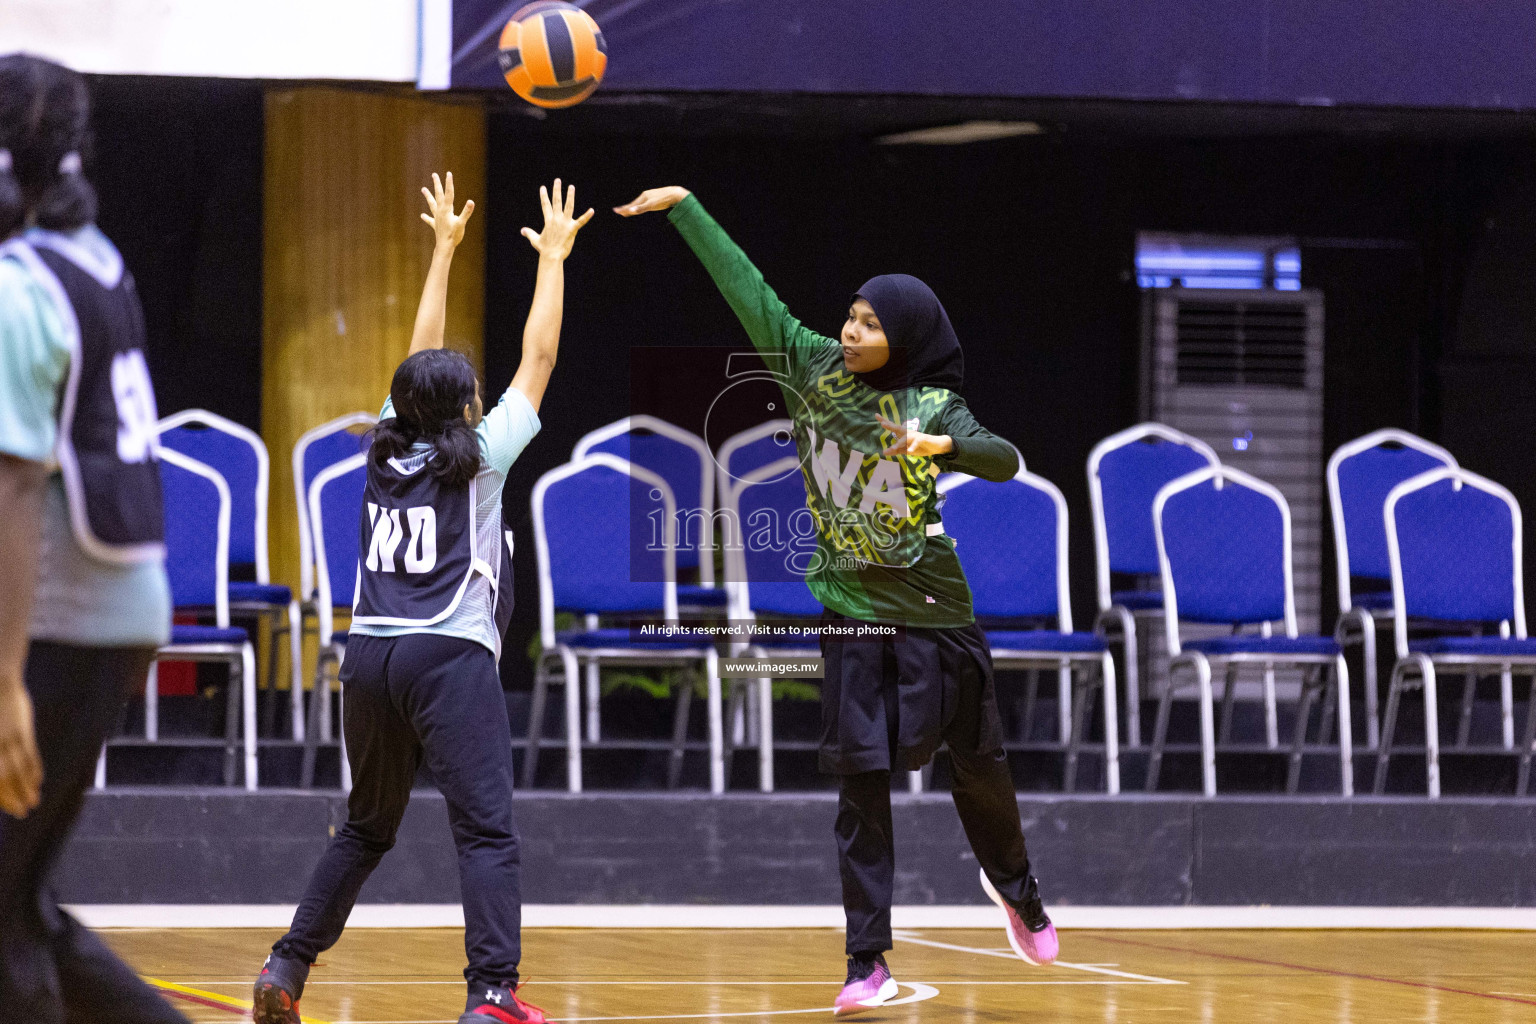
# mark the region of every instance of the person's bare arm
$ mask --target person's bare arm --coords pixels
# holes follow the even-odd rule
[[[432,259],[415,320],[409,354],[443,347],[449,273],[454,252],[463,238],[465,227],[476,207],[472,200],[466,202],[461,215],[454,215],[454,176],[448,172],[445,185],[434,172],[432,190],[422,189],[430,212],[420,215],[433,228],[436,240]]]
[[[0,522],[6,525],[0,532],[0,608],[0,811],[21,818],[38,805],[43,768],[35,740],[32,705],[23,682],[30,614],[37,577],[42,501],[46,478],[45,466],[33,461],[0,454]]]
[[[540,186],[540,198],[545,219],[543,230],[537,233],[526,227],[521,232],[539,254],[535,290],[523,336],[523,354],[511,385],[523,394],[537,413],[555,364],[563,315],[564,262],[570,253],[577,233],[592,217],[594,212],[591,208],[578,218],[574,217],[575,191],[574,185],[562,196],[561,181],[557,178],[553,185],[553,199],[544,187]]]

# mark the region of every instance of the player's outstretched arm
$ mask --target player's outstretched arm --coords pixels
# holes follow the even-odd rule
[[[628,204],[613,209],[624,218],[672,209],[669,219],[696,254],[760,352],[786,353],[794,365],[806,354],[837,343],[804,327],[789,311],[742,250],[713,219],[686,187],[671,186],[645,190]]]
[[[556,360],[563,313],[564,262],[571,252],[577,233],[594,216],[591,208],[579,217],[575,217],[575,187],[571,187],[562,194],[562,182],[557,178],[553,184],[553,195],[541,185],[540,199],[544,215],[543,231],[538,232],[526,227],[521,231],[539,255],[535,290],[524,332],[522,358],[510,385],[526,396],[534,411],[538,410]]]
[[[441,348],[444,340],[448,280],[453,254],[463,238],[466,226],[476,206],[472,200],[466,202],[460,215],[454,212],[454,176],[449,172],[444,183],[435,172],[432,177],[433,189],[422,188],[429,211],[420,216],[433,229],[436,240],[432,259],[415,321],[409,354],[413,355],[423,350]]]
[[[643,213],[669,210],[691,194],[688,189],[677,186],[669,186],[645,190],[628,204],[614,208],[616,213],[625,217],[632,217]]]

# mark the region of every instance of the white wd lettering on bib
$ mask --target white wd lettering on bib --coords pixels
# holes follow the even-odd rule
[[[434,568],[437,560],[436,541],[436,516],[434,508],[430,506],[408,508],[407,517],[412,533],[412,538],[406,549],[404,560],[405,570],[410,573],[426,573]]]
[[[368,507],[369,520],[372,525],[372,536],[365,565],[368,570],[389,573],[395,572],[395,554],[405,537],[400,509],[385,509],[370,501]],[[436,512],[430,505],[405,508],[405,524],[409,526],[411,536],[405,547],[403,567],[406,573],[423,573],[431,571],[437,564]]]

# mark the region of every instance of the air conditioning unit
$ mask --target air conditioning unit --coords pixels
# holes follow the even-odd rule
[[[1321,532],[1324,519],[1323,388],[1324,301],[1320,292],[1308,290],[1156,288],[1143,294],[1142,416],[1162,422],[1211,443],[1223,462],[1270,482],[1286,496],[1292,514],[1294,573],[1298,623],[1302,633],[1319,630],[1321,583]]]

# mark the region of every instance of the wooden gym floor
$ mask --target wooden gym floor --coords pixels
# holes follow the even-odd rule
[[[1001,1024],[1012,1021],[1197,1024],[1423,1022],[1438,1024],[1536,1023],[1536,934],[1492,931],[1063,931],[1063,963],[1047,969],[1030,968],[1012,957],[1002,931],[926,929],[900,932],[889,961],[901,988],[898,1003],[858,1016],[859,1021]],[[721,1020],[735,1022],[825,1019],[843,977],[842,935],[834,930],[655,930],[531,929],[524,932],[525,997],[558,1021]],[[336,1024],[421,1024],[456,1021],[464,999],[462,933],[456,929],[366,929],[350,930],[313,970],[303,1002],[305,1019]],[[109,943],[195,1022],[236,1021],[249,1006],[250,982],[277,932],[265,929],[121,929],[102,932]]]

